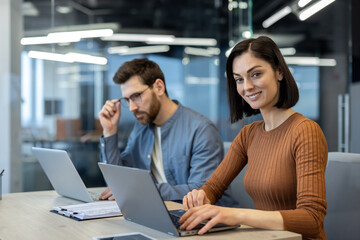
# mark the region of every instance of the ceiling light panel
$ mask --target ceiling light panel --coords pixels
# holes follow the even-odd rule
[[[292,10],[290,6],[286,6],[274,14],[270,17],[265,20],[262,24],[263,27],[266,28],[270,27],[272,25],[292,12]]]
[[[321,10],[335,1],[336,0],[321,0],[311,5],[305,9],[300,12],[299,13],[299,18],[302,22],[303,21],[307,19],[316,13]]]

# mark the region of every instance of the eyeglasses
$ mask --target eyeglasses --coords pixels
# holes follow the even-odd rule
[[[124,97],[119,99],[121,103],[124,107],[129,107],[130,105],[130,99],[133,103],[138,104],[140,104],[142,102],[142,98],[141,97],[143,93],[151,87],[150,85],[149,87],[148,87],[144,90],[141,92],[136,93],[132,94],[129,98],[124,98]]]

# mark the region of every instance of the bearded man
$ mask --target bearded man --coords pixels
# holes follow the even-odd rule
[[[169,98],[166,88],[164,74],[156,63],[145,58],[125,62],[118,70],[113,79],[115,83],[120,84],[122,95],[120,99],[107,100],[98,115],[103,129],[103,135],[100,139],[101,153],[101,162],[150,170],[155,180],[163,200],[169,200],[181,202],[184,196],[191,190],[200,188],[220,163],[224,153],[223,144],[217,129],[213,123],[204,116],[182,105],[177,101]],[[121,114],[121,107],[128,107],[137,120],[131,133],[124,151],[120,152],[118,145],[118,126]],[[218,201],[218,205],[227,206],[234,206],[238,203],[226,193],[224,197]],[[107,188],[101,195],[100,199],[114,200],[111,189]]]

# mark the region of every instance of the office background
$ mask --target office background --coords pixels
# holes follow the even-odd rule
[[[258,115],[230,125],[226,94],[225,69],[226,53],[235,43],[246,38],[264,35],[272,37],[282,50],[300,88],[300,100],[294,109],[319,123],[327,139],[330,151],[344,151],[360,153],[359,103],[360,99],[359,52],[360,38],[356,26],[359,21],[359,1],[351,0],[327,1],[329,5],[307,19],[301,21],[303,10],[322,1],[251,0],[247,1],[201,0],[196,1],[164,0],[131,1],[119,0],[0,0],[0,23],[3,30],[0,47],[2,57],[0,89],[0,104],[2,111],[0,122],[3,132],[0,136],[1,154],[0,168],[6,170],[3,179],[3,193],[51,189],[50,184],[30,150],[33,145],[67,150],[88,187],[105,185],[95,162],[99,161],[98,139],[102,129],[96,117],[106,99],[121,98],[120,87],[112,82],[113,74],[123,62],[139,57],[147,57],[157,62],[164,71],[170,97],[210,118],[218,128],[223,140],[230,143],[244,125],[259,119]],[[51,41],[58,40],[63,36],[50,34],[107,28],[103,35],[77,39],[74,33],[66,35],[63,42],[51,43],[30,42],[34,40]],[[132,114],[125,110],[121,119],[119,148],[124,147],[134,121]],[[50,53],[53,60],[43,60]],[[280,13],[282,18],[271,22]],[[310,2],[303,6],[299,3]]]

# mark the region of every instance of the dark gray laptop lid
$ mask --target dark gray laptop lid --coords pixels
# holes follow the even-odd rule
[[[166,207],[155,184],[149,171],[140,169],[113,165],[101,163],[98,164],[107,183],[110,188],[121,211],[126,219],[133,222],[161,231],[170,234],[174,236],[178,236],[178,232],[171,220]]]

